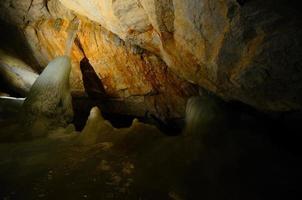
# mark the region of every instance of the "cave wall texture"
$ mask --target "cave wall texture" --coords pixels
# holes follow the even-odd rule
[[[66,30],[70,21],[76,16],[81,19],[82,23],[81,29],[78,34],[77,42],[72,51],[73,64],[71,78],[71,85],[74,93],[81,94],[84,90],[79,62],[86,56],[102,81],[109,96],[122,102],[127,102],[121,110],[131,114],[142,115],[147,111],[154,113],[162,118],[179,117],[184,114],[186,100],[191,96],[197,94],[196,85],[208,90],[228,101],[233,100],[240,101],[261,110],[270,111],[287,111],[301,109],[302,103],[302,53],[301,49],[302,31],[301,10],[296,1],[274,0],[249,0],[245,1],[225,0],[88,0],[2,0],[0,4],[0,18],[4,23],[17,27],[21,32],[25,42],[30,49],[23,54],[33,54],[34,60],[33,70],[40,71],[55,57],[63,54],[65,48]]]

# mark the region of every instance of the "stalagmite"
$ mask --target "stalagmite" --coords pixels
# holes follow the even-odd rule
[[[71,70],[70,52],[79,27],[79,20],[76,19],[72,21],[68,30],[69,32],[67,40],[65,53],[66,55],[58,57],[51,61],[34,83],[23,105],[22,115],[21,119],[30,131],[30,137],[36,137],[45,135],[49,129],[65,126],[70,123],[73,117],[72,101],[69,83],[69,77]]]
[[[100,138],[104,137],[104,135],[110,135],[114,129],[110,122],[104,119],[100,110],[98,107],[93,107],[91,110],[85,126],[80,137],[81,143],[86,145],[93,144],[94,144],[100,141]]]
[[[197,96],[191,97],[188,101],[186,106],[185,127],[185,134],[192,136],[199,136],[203,134],[215,131],[218,129],[222,130],[225,126],[226,122],[226,113],[222,106],[221,107],[221,102],[217,102],[216,99],[209,96],[204,95],[202,96]]]

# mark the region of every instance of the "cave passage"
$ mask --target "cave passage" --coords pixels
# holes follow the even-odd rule
[[[301,8],[296,1],[274,0],[171,0],[163,1],[129,0],[125,1],[61,0],[0,0],[0,200],[64,199],[119,200],[224,200],[301,199],[301,154],[300,145],[302,129],[302,21]]]

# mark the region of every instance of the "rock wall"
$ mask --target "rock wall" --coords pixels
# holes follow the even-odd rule
[[[84,56],[88,58],[96,73],[102,81],[109,97],[105,111],[144,116],[147,112],[152,113],[163,119],[182,117],[184,113],[186,100],[190,96],[196,94],[195,86],[180,78],[167,67],[160,57],[145,50],[138,46],[122,40],[115,34],[96,23],[89,20],[86,17],[78,16],[82,21],[81,29],[78,34],[77,41],[72,50],[72,62],[71,83],[73,95],[84,96],[84,90],[81,70],[79,65]],[[49,61],[56,57],[64,54],[66,40],[69,23],[75,16],[63,7],[59,1],[52,0],[47,2],[47,6],[40,1],[33,1],[31,10],[38,12],[38,14],[29,14],[23,13],[23,15],[28,16],[27,24],[19,18],[25,18],[23,17],[12,16],[12,18],[5,18],[10,23],[15,23],[23,30],[26,40],[39,64],[37,68],[43,69]],[[35,7],[42,8],[45,12],[39,11]],[[41,15],[36,18],[30,16],[37,16],[40,13]],[[8,14],[13,12],[7,9]]]
[[[265,1],[257,0],[238,1],[232,0],[168,0],[164,1],[156,0],[28,0],[21,1],[15,0],[4,0],[0,5],[0,18],[21,28],[40,66],[45,66],[50,60],[64,52],[66,35],[65,31],[71,19],[76,15],[81,19],[83,23],[78,38],[77,46],[73,48],[72,54],[73,66],[71,84],[74,92],[83,92],[83,87],[79,64],[81,59],[86,56],[103,82],[108,93],[112,98],[130,102],[134,107],[129,106],[129,113],[134,112],[138,107],[142,108],[138,115],[150,110],[163,118],[183,116],[185,103],[188,97],[196,93],[192,84],[201,86],[227,100],[241,101],[261,110],[276,111],[284,111],[301,109],[302,103],[302,68],[301,63],[302,53],[300,49],[302,37],[301,12],[296,1],[289,2],[284,0],[269,0]]]
[[[15,56],[13,55],[8,54],[0,49],[0,89],[5,89],[9,91],[13,94],[26,96],[26,95],[29,91],[32,85],[38,76],[38,74],[34,72],[31,68],[31,67],[21,60],[15,58]]]

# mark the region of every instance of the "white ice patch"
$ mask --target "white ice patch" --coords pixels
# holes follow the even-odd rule
[[[37,79],[33,85],[23,105],[23,120],[27,126],[43,130],[48,129],[54,127],[65,126],[72,120],[73,116],[72,101],[70,91],[69,81],[69,77],[71,69],[71,61],[69,57],[65,56],[61,56],[56,58],[48,64],[48,65]]]

